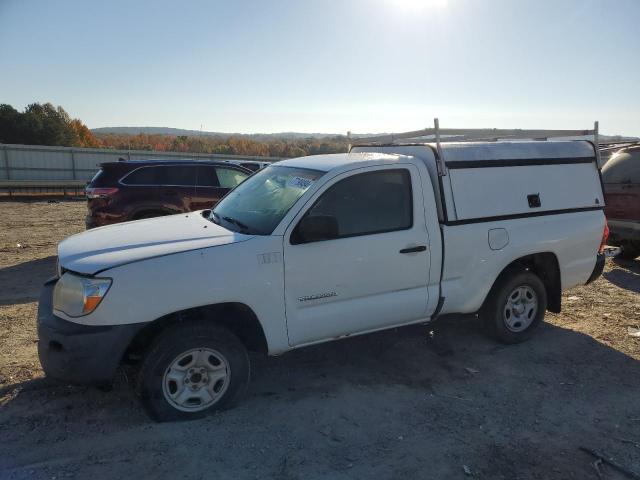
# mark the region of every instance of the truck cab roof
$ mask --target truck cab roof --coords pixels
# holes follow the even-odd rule
[[[339,168],[348,166],[354,164],[360,164],[365,165],[369,163],[391,162],[396,162],[400,159],[401,155],[375,152],[356,152],[352,153],[346,153],[319,155],[304,157],[294,158],[277,162],[277,166],[303,168],[327,172]]]

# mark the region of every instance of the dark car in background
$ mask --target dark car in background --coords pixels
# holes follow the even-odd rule
[[[225,163],[230,163],[241,166],[250,170],[253,172],[257,171],[271,164],[273,162],[268,162],[253,160],[246,161],[242,160],[225,160]]]
[[[637,258],[640,254],[640,145],[635,145],[618,150],[607,162],[602,170],[602,177],[604,185],[606,207],[605,212],[610,230],[610,237],[609,244],[622,247],[621,257],[629,259]]]
[[[88,205],[88,213],[86,219],[86,229],[127,221],[155,217],[211,208],[228,192],[252,174],[251,170],[229,162],[152,160],[146,161],[121,161],[104,163],[85,189]]]

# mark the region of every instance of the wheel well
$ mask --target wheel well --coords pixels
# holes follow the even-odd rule
[[[170,325],[183,322],[200,321],[206,320],[226,328],[237,336],[243,343],[248,350],[266,354],[268,350],[266,339],[261,325],[252,309],[241,303],[222,303],[197,307],[176,312],[162,317],[152,322],[137,333],[131,342],[125,354],[125,360],[132,361],[138,360],[155,338]]]
[[[554,253],[546,252],[528,255],[517,259],[504,268],[498,277],[498,279],[514,270],[529,270],[535,273],[544,283],[547,295],[547,310],[556,313],[560,313],[561,309],[561,274],[557,258]]]

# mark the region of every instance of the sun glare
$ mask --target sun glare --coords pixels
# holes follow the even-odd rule
[[[417,12],[430,9],[437,8],[445,8],[448,4],[448,0],[388,0],[392,7],[396,8],[401,11],[410,12]]]

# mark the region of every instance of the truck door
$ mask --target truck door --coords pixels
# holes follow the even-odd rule
[[[420,320],[427,316],[428,291],[427,287],[430,264],[429,236],[426,229],[422,185],[417,168],[409,163],[359,169],[334,178],[310,200],[287,229],[284,239],[285,287],[286,312],[289,342],[293,346]]]

